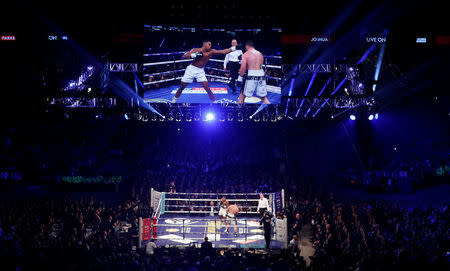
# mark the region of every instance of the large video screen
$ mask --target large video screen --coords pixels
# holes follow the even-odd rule
[[[248,104],[265,103],[278,104],[281,100],[282,67],[281,44],[281,29],[273,27],[269,28],[202,27],[144,25],[145,33],[144,37],[145,43],[143,67],[144,101],[154,103],[209,103]]]

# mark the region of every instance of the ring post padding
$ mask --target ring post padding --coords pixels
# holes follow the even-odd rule
[[[162,192],[161,195],[161,214],[162,216],[165,212],[165,192]]]

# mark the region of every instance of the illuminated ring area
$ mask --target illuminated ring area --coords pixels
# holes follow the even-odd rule
[[[174,82],[174,83],[182,78],[187,66],[192,62],[192,59],[180,59],[185,52],[186,51],[177,51],[179,52],[157,53],[152,53],[144,54],[145,57],[151,57],[155,60],[143,64],[145,70],[151,69],[158,70],[158,72],[145,72],[143,85],[149,87],[154,86],[158,86],[163,83],[170,82]],[[266,70],[266,77],[267,91],[279,94],[281,94],[281,80],[282,66],[270,64],[274,61],[281,60],[281,56],[264,56],[266,63],[263,65]],[[216,67],[220,64],[222,67],[225,60],[212,58],[204,68],[206,76],[210,82],[219,82],[228,84],[231,80],[229,71]],[[252,96],[253,97],[246,97],[245,103],[257,103],[262,102],[260,98]],[[146,99],[146,102],[171,102],[167,99],[153,98],[151,99]],[[214,93],[222,94],[227,93],[227,90],[211,88]],[[230,100],[226,100],[225,103],[230,103]],[[172,58],[171,60],[167,60],[167,58]],[[233,102],[237,104],[237,100]]]
[[[248,246],[263,247],[264,243],[264,232],[259,222],[259,213],[257,209],[260,193],[171,193],[159,192],[152,190],[152,206],[154,210],[151,220],[151,229],[153,238],[161,245],[191,245],[194,243],[200,243],[206,237],[218,246],[231,247],[241,247]],[[239,208],[239,212],[236,218],[219,219],[219,204],[223,195],[230,204],[236,204]],[[284,207],[275,207],[277,199],[281,204],[284,195],[284,191],[274,193],[270,193],[264,194],[268,199],[271,210],[276,210]],[[285,244],[276,238],[283,235],[276,232],[278,227],[274,227],[272,234],[272,238],[276,244],[281,247]]]
[[[240,214],[253,215],[258,214],[257,209],[259,198],[259,193],[250,193],[246,194],[240,193],[225,193],[221,194],[211,193],[165,193],[165,202],[163,208],[164,208],[163,213],[192,214],[211,214],[218,215],[219,210],[219,206],[222,196],[225,196],[227,200],[231,204],[237,204],[240,208]]]

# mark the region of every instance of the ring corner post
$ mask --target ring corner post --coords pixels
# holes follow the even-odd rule
[[[160,210],[161,215],[165,214],[165,192],[161,192],[161,212]]]
[[[185,220],[183,217],[182,222],[182,226],[183,240],[185,240],[185,235],[186,231],[185,226]]]

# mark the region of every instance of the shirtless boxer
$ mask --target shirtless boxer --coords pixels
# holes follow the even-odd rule
[[[248,41],[246,44],[246,52],[242,56],[242,61],[241,66],[239,72],[240,76],[244,76],[247,71],[247,80],[246,80],[242,91],[238,99],[238,104],[243,104],[246,97],[252,96],[255,90],[257,96],[261,97],[261,101],[266,104],[270,104],[270,102],[266,96],[267,96],[265,72],[263,69],[263,64],[264,58],[262,54],[254,48],[254,44],[253,41]]]
[[[228,205],[226,212],[226,232],[229,233],[229,225],[233,225],[234,227],[234,235],[236,238],[238,234],[237,231],[237,221],[236,217],[239,211],[239,207],[236,205],[238,204]]]
[[[222,50],[211,49],[211,42],[208,40],[204,40],[201,48],[194,48],[188,52],[183,55],[183,59],[193,59],[192,63],[186,68],[184,75],[181,80],[181,84],[174,97],[171,103],[175,103],[180,96],[184,88],[190,83],[192,83],[194,78],[195,78],[197,82],[201,83],[203,87],[207,92],[210,98],[214,103],[215,97],[209,87],[207,79],[205,75],[204,67],[211,57],[214,55],[220,54],[225,55],[236,50],[236,46],[232,46],[231,48]]]

